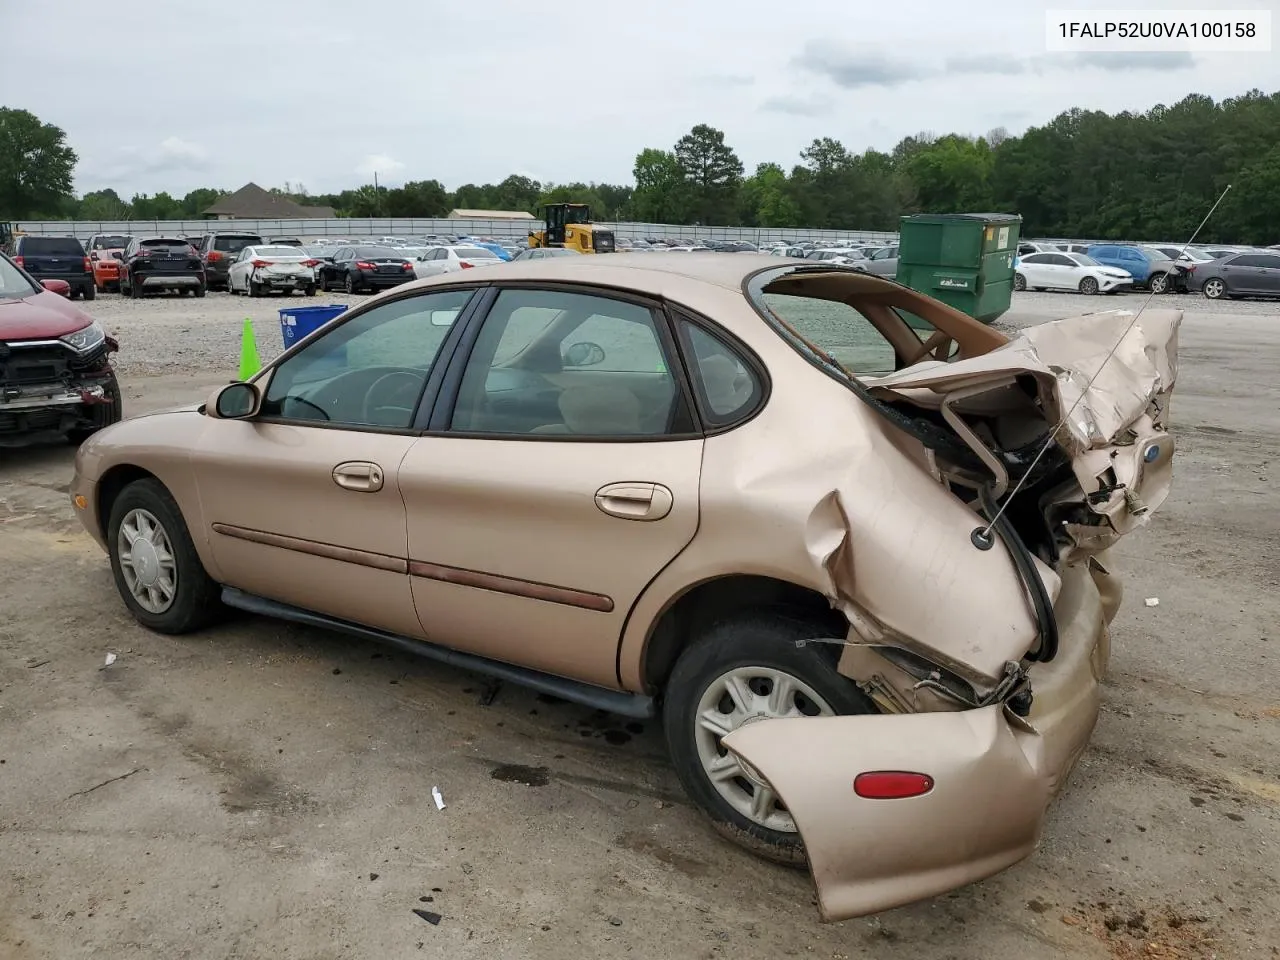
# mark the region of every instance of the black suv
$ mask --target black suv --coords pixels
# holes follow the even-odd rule
[[[70,295],[73,299],[78,295],[87,300],[94,300],[96,292],[92,263],[80,241],[73,237],[55,237],[28,235],[19,235],[12,239],[8,250],[14,262],[38,281],[57,279],[65,280],[70,285]]]
[[[182,295],[189,291],[196,297],[204,297],[206,289],[206,276],[203,263],[189,243],[184,239],[173,237],[144,237],[132,239],[124,253],[121,277],[121,293],[137,298],[149,291],[173,290]]]
[[[231,263],[236,260],[241,250],[248,246],[264,245],[264,240],[260,235],[235,232],[217,232],[203,235],[196,248],[204,265],[208,290],[228,289],[228,273]]]

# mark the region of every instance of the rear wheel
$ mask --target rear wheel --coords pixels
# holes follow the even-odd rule
[[[1168,274],[1163,272],[1155,272],[1149,278],[1148,283],[1148,287],[1151,292],[1157,294],[1163,294],[1169,292],[1170,287]]]
[[[1225,282],[1219,278],[1211,278],[1203,283],[1203,292],[1206,298],[1215,300],[1223,297],[1227,292],[1227,288]]]
[[[798,643],[830,635],[830,627],[776,610],[749,611],[717,623],[689,646],[678,660],[665,690],[663,722],[668,746],[677,775],[694,802],[707,814],[715,828],[729,839],[772,861],[802,867],[807,859],[792,815],[761,774],[735,758],[722,744],[723,737],[741,726],[771,718],[873,713],[874,707],[852,682],[835,671],[842,646],[826,642]]]
[[[1086,276],[1079,282],[1079,293],[1086,295],[1097,295],[1099,291],[1099,286],[1098,282],[1094,277]]]
[[[136,621],[153,630],[168,634],[180,634],[197,630],[215,620],[221,609],[218,587],[204,569],[178,505],[163,484],[151,477],[130,483],[113,502],[107,532],[107,543],[113,575],[120,595]]]
[[[319,291],[328,293],[329,287],[327,276],[324,272],[321,272],[318,279]]]
[[[143,293],[141,284],[137,282],[137,278],[131,278],[130,283],[130,296],[133,298],[141,298]]]
[[[316,285],[313,283],[306,285],[303,290],[304,295],[310,297],[316,295]]]
[[[1015,272],[1014,279],[1014,291],[1025,291],[1027,288],[1026,278],[1020,273]]]
[[[260,297],[262,294],[262,288],[260,284],[250,279],[247,283],[247,292],[249,297]]]
[[[193,296],[197,298],[203,298],[206,294],[206,284],[200,284],[192,290]]]
[[[82,288],[82,295],[86,301],[93,301],[96,297],[97,289],[95,284],[90,284]]]

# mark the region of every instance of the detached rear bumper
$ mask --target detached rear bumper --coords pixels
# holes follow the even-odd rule
[[[1085,747],[1098,717],[1100,680],[1110,655],[1101,594],[1084,567],[1066,570],[1056,608],[1059,621],[1059,653],[1053,662],[1031,668],[1034,702],[1030,716],[1023,720],[1000,705],[958,712],[787,719],[743,726],[722,741],[771,784],[792,814],[805,844],[823,920],[836,921],[900,906],[990,876],[1033,852],[1049,805]],[[927,794],[904,799],[865,799],[854,794],[853,783],[858,774],[875,771],[907,771],[925,774],[934,782]]]

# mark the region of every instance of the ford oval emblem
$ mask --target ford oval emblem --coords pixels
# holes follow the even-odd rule
[[[1152,445],[1145,451],[1144,460],[1147,463],[1153,463],[1160,456],[1160,449],[1159,445]]]

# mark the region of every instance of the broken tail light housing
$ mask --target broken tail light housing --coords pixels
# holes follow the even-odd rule
[[[866,799],[901,799],[921,796],[931,791],[934,785],[933,779],[926,774],[904,771],[873,771],[860,774],[854,779],[853,788],[857,796]]]

